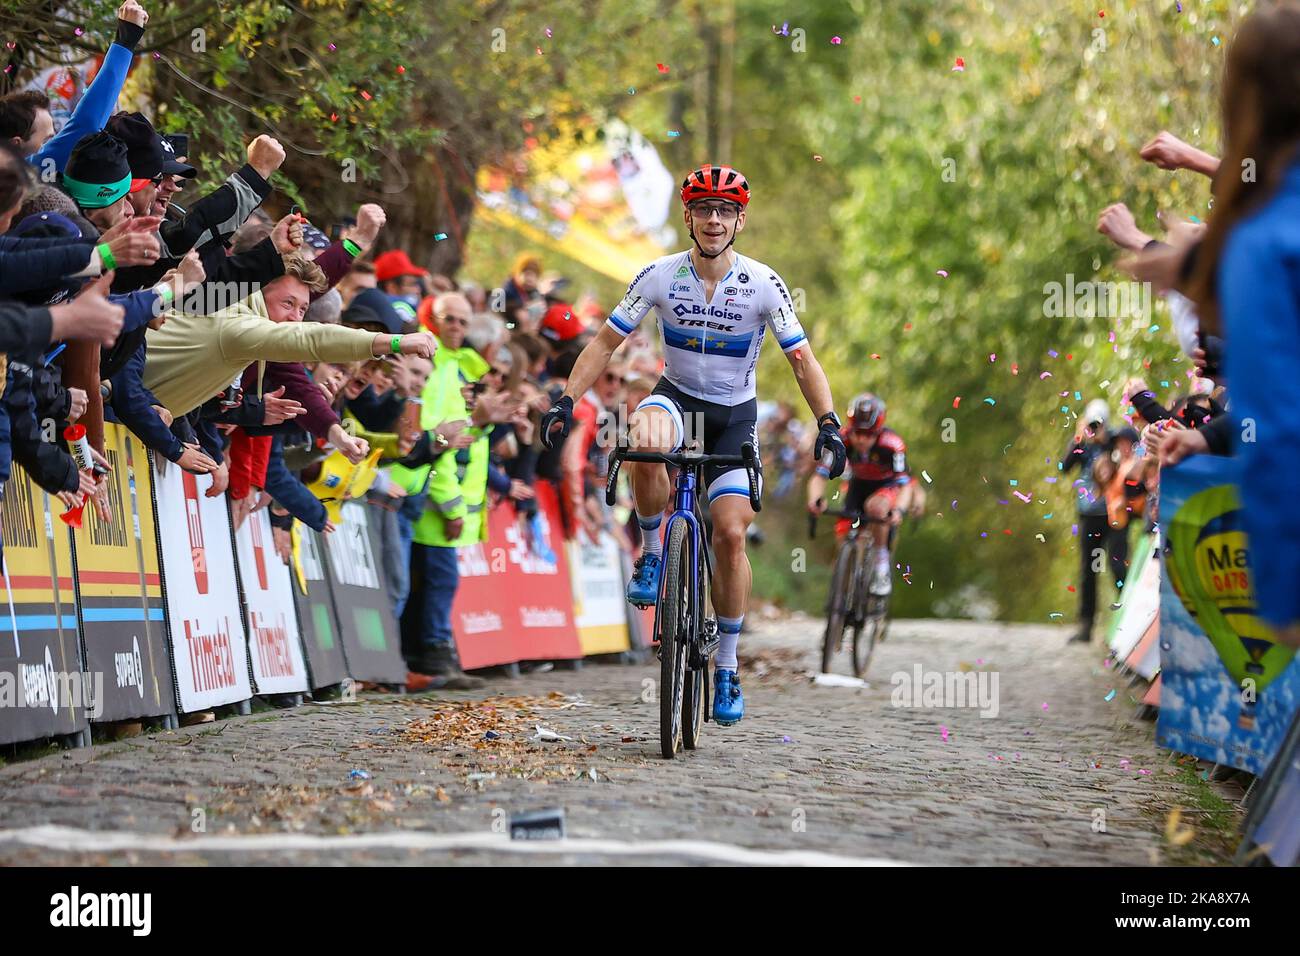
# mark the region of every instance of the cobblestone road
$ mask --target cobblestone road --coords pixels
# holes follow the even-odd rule
[[[1063,629],[930,621],[897,623],[873,659],[868,689],[815,686],[803,675],[815,665],[820,622],[797,617],[759,623],[741,642],[748,716],[733,729],[707,725],[701,749],[667,762],[658,755],[657,704],[643,700],[644,680],[657,678],[658,666],[597,665],[492,681],[488,693],[401,697],[363,694],[356,704],[317,704],[105,744],[0,766],[0,863],[432,863],[781,861],[780,856],[739,856],[736,848],[920,864],[1128,865],[1225,862],[1229,839],[1201,824],[1207,787],[1153,744],[1153,726],[1135,719],[1126,684],[1099,665],[1100,651],[1065,646]],[[891,674],[986,668],[998,674],[999,714],[982,718],[978,710],[891,706]],[[500,827],[507,814],[563,806],[569,837],[585,842],[515,854]],[[1197,830],[1191,842],[1175,850],[1165,840],[1166,817],[1177,806]],[[548,743],[531,740],[538,725],[573,739]],[[41,824],[98,832],[45,831],[44,845],[31,845]],[[708,841],[666,847],[656,841]]]

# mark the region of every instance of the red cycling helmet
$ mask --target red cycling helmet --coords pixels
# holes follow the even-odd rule
[[[706,164],[690,173],[682,184],[680,197],[684,205],[703,199],[722,199],[737,203],[740,207],[745,208],[749,202],[751,193],[746,179],[741,173],[730,166]]]
[[[886,416],[886,405],[881,399],[870,393],[862,393],[854,399],[850,407],[849,414],[851,429],[877,433],[883,429]]]

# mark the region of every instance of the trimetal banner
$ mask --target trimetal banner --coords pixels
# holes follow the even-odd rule
[[[16,463],[4,488],[3,521],[5,606],[0,609],[0,744],[83,731],[87,726],[86,705],[95,692],[83,676],[79,655],[70,548],[66,526],[55,516],[64,510],[57,500],[52,503]]]
[[[114,423],[104,423],[105,452],[112,468],[107,480],[110,520],[102,522],[93,503],[82,509],[83,527],[72,534],[76,563],[75,580],[86,669],[102,698],[95,703],[95,720],[106,722],[167,714],[175,710],[174,682],[167,647],[157,543],[152,506],[152,480],[147,449],[128,430]]]
[[[502,502],[488,513],[488,541],[459,548],[458,559],[461,578],[453,606],[452,623],[462,667],[469,669],[519,661],[575,659],[583,656],[574,620],[569,568],[562,536],[558,501],[552,484],[539,480],[535,487],[543,540],[535,545],[520,529],[513,505]]]
[[[261,509],[248,516],[235,534],[238,575],[244,601],[253,683],[257,694],[285,694],[303,692],[308,689],[308,676],[302,649],[289,569],[274,551],[268,509]]]
[[[162,471],[155,473],[154,485],[167,618],[181,712],[190,712],[245,700],[252,696],[245,634],[235,570],[230,523],[224,496],[207,497],[212,478],[192,475],[161,459]]]
[[[1293,649],[1276,641],[1273,631],[1256,616],[1250,546],[1241,527],[1241,510],[1228,459],[1200,456],[1161,471],[1161,522],[1165,532],[1164,564],[1159,635],[1162,687],[1156,742],[1167,748],[1261,775],[1276,753],[1300,703],[1300,668]]]
[[[378,557],[382,543],[379,538],[379,521],[366,504],[350,500],[341,507],[342,522],[333,533],[324,536],[326,558],[344,655],[350,675],[359,680],[381,683],[404,683],[407,672],[400,648],[400,636],[383,580]]]
[[[295,522],[293,530],[293,551],[291,569],[291,585],[309,671],[312,690],[338,684],[348,677],[347,663],[344,659],[331,589],[322,558],[319,536],[299,522]]]
[[[622,552],[616,539],[606,530],[595,543],[581,534],[567,544],[571,568],[575,618],[581,650],[584,655],[618,653],[629,649],[628,612],[622,569]]]

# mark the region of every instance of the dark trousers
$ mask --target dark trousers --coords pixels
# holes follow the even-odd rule
[[[1128,529],[1115,529],[1110,526],[1106,514],[1079,516],[1081,565],[1079,618],[1081,632],[1090,632],[1095,616],[1099,573],[1094,570],[1096,553],[1100,549],[1121,593],[1123,589],[1128,566]]]
[[[454,641],[451,620],[452,605],[459,582],[456,548],[428,546],[413,542],[411,550],[409,595],[401,620],[403,656],[409,661],[432,657],[446,660],[448,653],[454,655]]]

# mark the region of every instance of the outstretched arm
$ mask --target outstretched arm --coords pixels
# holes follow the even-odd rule
[[[785,354],[793,370],[801,392],[815,418],[819,420],[826,414],[833,410],[833,400],[828,380],[809,343],[806,340],[798,346]]]

